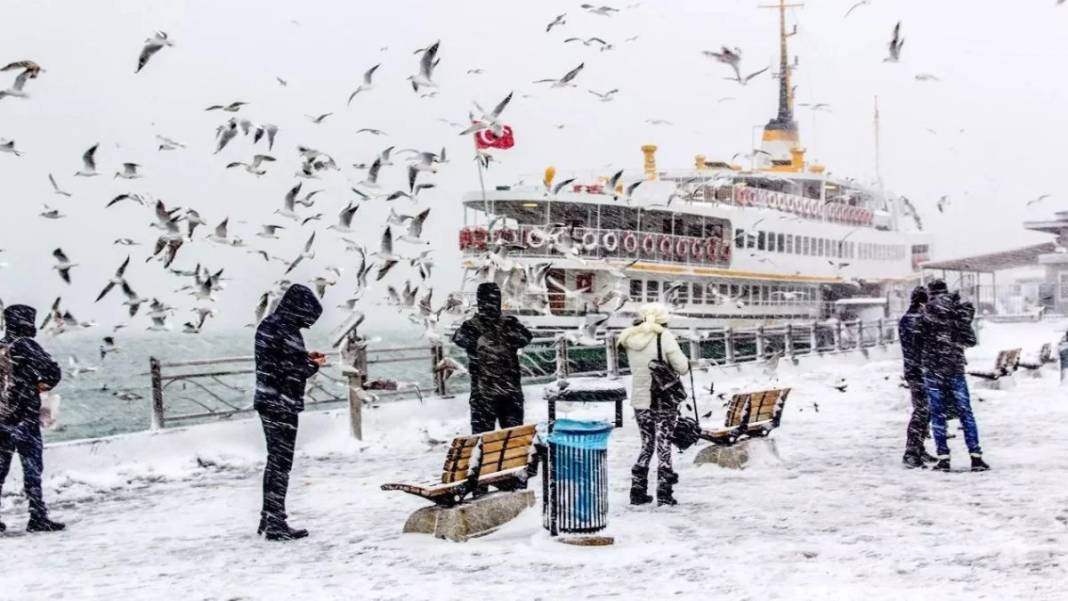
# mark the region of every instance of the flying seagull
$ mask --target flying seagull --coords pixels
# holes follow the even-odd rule
[[[905,40],[901,35],[901,23],[899,20],[893,30],[893,36],[888,45],[889,56],[883,60],[885,62],[899,62],[901,51],[903,47]]]
[[[329,117],[334,113],[328,112],[318,115],[306,115],[312,123],[316,124],[320,124],[327,118]]]
[[[566,24],[566,13],[564,13],[556,16],[546,27],[546,33],[550,32],[554,27],[564,25]]]
[[[620,91],[617,89],[613,89],[603,93],[595,91],[591,89],[592,90],[588,90],[590,94],[597,96],[601,102],[608,102],[613,100],[615,94]]]
[[[84,177],[91,177],[99,175],[96,168],[95,154],[100,144],[98,143],[89,148],[82,156],[83,166],[82,170],[78,171],[73,175]]]
[[[123,171],[115,173],[115,178],[132,179],[138,179],[144,176],[139,171],[140,165],[135,163],[123,163]]]
[[[433,72],[437,64],[436,58],[439,47],[440,41],[437,41],[422,51],[422,56],[420,60],[419,71],[416,75],[410,76],[407,78],[411,83],[413,90],[418,93],[420,87],[436,88],[437,84],[432,80]]]
[[[376,64],[365,72],[362,78],[362,82],[350,96],[347,104],[350,105],[356,95],[362,92],[371,90],[374,86],[372,78],[375,72],[382,64]]]
[[[585,9],[590,13],[602,16],[611,16],[616,13],[620,12],[619,9],[606,5],[596,6],[589,4],[582,4],[581,8]]]
[[[262,168],[261,166],[263,162],[273,162],[277,160],[273,157],[268,155],[256,154],[253,158],[251,164],[242,162],[232,162],[226,165],[227,169],[238,167],[243,167],[246,172],[259,176],[266,174],[266,169]]]
[[[15,147],[15,140],[10,140],[0,139],[0,152],[10,153],[16,156],[22,156],[22,153],[18,151]]]
[[[724,79],[735,81],[741,85],[746,85],[754,78],[758,76],[767,71],[771,67],[765,67],[765,68],[749,74],[743,78],[738,74],[734,78],[729,77]]]
[[[55,194],[68,197],[72,197],[71,193],[64,191],[60,189],[53,175],[49,172],[48,177]]]
[[[226,105],[212,105],[205,109],[207,111],[217,110],[221,110],[227,112],[238,112],[242,106],[249,104],[246,102],[240,101],[236,101],[230,103]]]
[[[844,18],[848,17],[857,9],[863,6],[871,5],[871,0],[861,0],[853,5],[845,12]]]
[[[124,261],[115,272],[113,277],[109,281],[96,298],[94,302],[98,302],[104,298],[115,286],[121,286],[125,283],[124,276],[125,271],[130,262],[130,256],[128,255]]]
[[[56,248],[52,254],[56,261],[57,262],[53,269],[57,270],[60,276],[67,284],[71,284],[70,270],[77,265],[70,261],[61,248]]]
[[[715,59],[720,62],[731,66],[734,71],[737,78],[741,78],[739,67],[742,53],[739,48],[731,49],[722,45],[720,52],[710,51],[707,50],[702,52],[705,56]]]
[[[571,83],[574,78],[581,72],[584,67],[584,63],[581,63],[559,79],[543,79],[534,81],[533,83],[551,83],[553,88],[568,87],[575,87],[575,84]]]
[[[151,57],[165,46],[173,46],[174,44],[165,32],[161,31],[157,31],[154,35],[146,40],[138,60],[138,66],[134,73],[139,73],[146,65]]]

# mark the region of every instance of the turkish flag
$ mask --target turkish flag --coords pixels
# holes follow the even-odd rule
[[[503,149],[508,149],[514,146],[514,142],[513,129],[509,126],[503,126],[501,136],[495,135],[491,129],[480,130],[474,134],[477,148],[480,149],[492,148]]]

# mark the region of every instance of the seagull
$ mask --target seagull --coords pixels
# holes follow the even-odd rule
[[[70,270],[77,265],[71,262],[61,248],[56,248],[52,254],[57,262],[53,269],[57,270],[60,276],[67,284],[71,284]]]
[[[567,73],[560,79],[543,79],[534,81],[533,83],[551,83],[553,88],[570,87],[575,87],[575,85],[570,82],[581,72],[584,67],[584,63],[580,63],[579,65]]]
[[[55,209],[46,204],[45,203],[43,210],[38,216],[48,219],[56,220],[61,219],[66,217],[66,215],[62,213],[57,209]]]
[[[27,79],[31,78],[31,71],[25,70],[16,76],[16,77],[11,88],[4,90],[0,90],[0,100],[6,96],[23,98],[27,98],[28,94],[24,90]]]
[[[95,154],[100,144],[98,143],[89,148],[82,156],[83,165],[83,169],[74,174],[75,176],[88,177],[98,176],[99,174],[96,170]]]
[[[148,331],[171,331],[172,327],[168,322],[166,314],[161,316],[155,316],[151,317],[152,325],[147,328]]]
[[[737,78],[741,78],[739,68],[742,53],[739,48],[731,49],[722,45],[720,52],[710,51],[706,50],[701,52],[707,57],[712,58],[720,62],[731,66],[734,71]]]
[[[380,187],[378,183],[377,184],[378,175],[382,165],[382,161],[380,157],[374,161],[369,169],[366,178],[359,184],[365,187],[375,189]]]
[[[380,244],[380,250],[372,255],[384,260],[385,262],[379,269],[376,279],[381,280],[395,264],[399,262],[400,258],[393,254],[393,241],[391,229],[387,226],[382,236]]]
[[[244,106],[249,103],[242,101],[236,101],[225,105],[213,105],[206,108],[205,111],[220,110],[227,112],[236,113]]]
[[[327,288],[336,284],[337,283],[319,275],[310,282],[315,289],[317,295],[320,299],[324,299]]]
[[[651,125],[658,126],[663,125],[667,125],[669,126],[674,124],[670,121],[662,119],[647,119],[645,122]]]
[[[503,135],[504,127],[500,120],[500,116],[508,105],[513,97],[513,92],[509,92],[509,94],[496,105],[493,110],[487,113],[476,101],[475,106],[481,115],[478,119],[470,116],[471,125],[464,129],[460,134],[462,136],[474,133],[484,129],[490,129],[496,137]]]
[[[619,13],[619,9],[606,5],[596,6],[589,4],[582,4],[581,8],[585,9],[590,13],[602,16],[611,16],[615,13]]]
[[[724,78],[731,81],[735,81],[741,85],[746,85],[754,78],[758,76],[767,71],[771,67],[766,67],[741,78],[740,73],[733,77]]]
[[[68,197],[72,197],[71,193],[64,191],[59,187],[53,175],[49,172],[48,178],[55,194]]]
[[[138,179],[144,176],[139,171],[140,165],[136,163],[123,163],[123,171],[115,173],[115,178],[132,179]]]
[[[279,129],[277,125],[269,124],[262,124],[257,127],[252,143],[257,144],[266,133],[269,150],[273,150],[273,146],[275,138]]]
[[[228,217],[217,225],[212,234],[208,236],[208,240],[221,244],[225,244],[229,245],[231,241],[228,236]]]
[[[399,237],[398,239],[410,243],[425,245],[430,243],[421,239],[423,227],[431,209],[427,208],[408,221],[406,234]]]
[[[165,46],[173,46],[174,44],[165,32],[161,31],[157,31],[154,35],[146,40],[143,48],[139,56],[138,63],[135,73],[139,73],[147,64],[151,57]]]
[[[865,6],[870,5],[871,0],[861,0],[853,5],[845,12],[844,18],[849,17],[852,13],[854,11],[858,8]]]
[[[13,140],[0,139],[0,152],[4,152],[13,154],[18,157],[18,156],[22,156],[22,153],[15,149],[15,141]]]
[[[189,240],[192,240],[195,229],[199,226],[205,226],[209,224],[202,218],[198,212],[192,209],[186,211],[185,219],[187,223],[188,233]]]
[[[160,144],[158,148],[159,151],[169,150],[173,150],[181,148],[185,148],[185,145],[167,137],[157,134],[156,137]]]
[[[135,317],[142,303],[148,302],[148,299],[141,298],[130,286],[126,281],[122,281],[121,285],[121,289],[127,300],[122,303],[129,307],[129,314],[131,318]]]
[[[592,90],[588,90],[590,94],[597,96],[601,102],[608,102],[613,100],[615,94],[620,91],[617,89],[613,89],[603,93],[601,93],[591,89]]]
[[[1051,194],[1043,194],[1031,200],[1027,201],[1026,206],[1030,207],[1031,206],[1038,203],[1051,196]]]
[[[337,224],[329,226],[327,229],[333,230],[344,233],[348,233],[352,232],[351,226],[354,215],[359,208],[359,205],[350,204],[340,211]]]
[[[374,86],[372,78],[375,72],[382,64],[376,64],[365,72],[362,78],[362,82],[350,96],[347,105],[350,105],[356,95],[362,92],[372,90]]]
[[[379,129],[371,128],[361,128],[355,132],[357,135],[361,133],[368,133],[377,136],[389,135],[384,131]]]
[[[944,208],[948,205],[949,201],[949,195],[944,195],[939,198],[936,204],[936,208],[940,213],[944,213]]]
[[[118,195],[108,202],[105,208],[109,208],[125,200],[129,200],[135,202],[139,205],[144,206],[145,202],[144,198],[140,194],[132,193],[125,193]]]
[[[257,154],[253,156],[252,164],[241,162],[232,162],[226,165],[227,169],[238,167],[243,167],[245,171],[251,174],[259,176],[266,174],[266,169],[262,168],[261,166],[263,162],[273,162],[277,160],[269,155]]]
[[[128,255],[122,264],[118,267],[113,276],[96,298],[94,302],[98,302],[101,300],[117,285],[121,286],[125,283],[124,274],[130,262],[130,256]]]
[[[311,115],[306,115],[312,123],[316,124],[320,124],[327,118],[333,114],[332,112],[327,112],[317,116]]]
[[[315,255],[312,250],[316,236],[316,232],[313,232],[305,244],[302,252],[288,267],[285,274],[288,274],[294,270],[305,258],[309,259],[313,259]]]
[[[120,348],[116,344],[114,337],[108,336],[103,338],[102,343],[99,348],[100,358],[102,360],[106,359],[107,354],[112,353],[119,352]]]
[[[432,79],[433,72],[437,64],[436,59],[439,48],[440,41],[437,41],[422,51],[422,56],[420,60],[419,72],[415,75],[411,76],[407,78],[411,83],[413,90],[418,93],[420,87],[436,88],[437,84]]]
[[[236,119],[231,118],[229,121],[219,126],[216,130],[216,136],[217,140],[215,154],[219,153],[238,133],[238,124]]]
[[[566,24],[566,13],[555,16],[554,18],[546,27],[545,32],[547,33],[551,31],[554,27],[564,25]]]
[[[934,82],[941,81],[940,78],[932,74],[926,73],[920,73],[914,76],[917,81],[925,82],[934,81]]]
[[[125,246],[129,247],[134,246],[139,246],[140,244],[132,239],[128,238],[119,238],[114,241],[113,245]]]
[[[898,62],[900,58],[900,53],[905,41],[903,37],[900,36],[901,24],[900,20],[895,26],[893,30],[893,36],[888,45],[889,56],[883,60],[886,62]]]
[[[581,42],[584,46],[588,47],[594,44],[599,44],[599,50],[602,52],[613,49],[613,45],[598,37],[592,37],[584,39],[577,37],[564,39],[564,43],[569,43],[575,41]]]
[[[70,368],[69,372],[71,376],[75,378],[84,373],[96,372],[98,368],[94,366],[82,365],[76,356],[72,355],[68,357],[68,361]]]

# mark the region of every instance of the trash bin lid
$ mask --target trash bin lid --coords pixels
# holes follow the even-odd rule
[[[557,419],[553,425],[553,429],[547,438],[550,444],[589,449],[606,449],[608,438],[614,427],[611,423],[600,421],[589,421],[566,419]]]

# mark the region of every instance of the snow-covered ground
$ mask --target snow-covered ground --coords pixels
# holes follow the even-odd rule
[[[287,544],[269,544],[256,536],[262,445],[258,422],[251,420],[49,447],[46,453],[47,491],[55,516],[68,522],[69,531],[51,535],[24,535],[25,505],[17,494],[18,474],[5,487],[3,519],[11,530],[0,538],[0,599],[546,599],[618,598],[623,599],[1064,599],[1068,540],[1068,393],[1051,367],[1037,379],[1020,374],[1012,391],[973,390],[974,405],[991,473],[907,471],[899,465],[909,408],[906,391],[899,387],[900,360],[875,352],[868,360],[856,354],[781,365],[772,376],[761,368],[711,373],[718,391],[786,384],[794,387],[781,428],[773,434],[781,460],[765,455],[743,472],[693,464],[694,449],[679,457],[678,508],[628,507],[629,467],[637,452],[637,433],[632,421],[613,433],[610,446],[611,528],[617,544],[602,548],[571,547],[552,541],[540,527],[540,513],[532,509],[493,535],[461,544],[399,533],[409,513],[423,504],[413,496],[379,491],[382,482],[432,476],[440,467],[443,451],[426,438],[445,439],[466,429],[465,399],[399,403],[368,412],[364,443],[348,440],[342,411],[305,415],[289,504],[293,524],[311,529],[311,538]],[[1054,341],[1068,324],[1050,323],[989,325],[972,357],[974,365],[991,364],[996,350],[1014,343],[1032,355],[1043,341]],[[611,417],[611,406],[564,407],[562,415]],[[546,414],[538,389],[530,389],[527,414],[539,420]],[[958,471],[965,467],[966,454],[960,436],[951,441]],[[704,401],[702,408],[722,420],[722,401]],[[842,377],[849,386],[845,394],[831,387]]]

